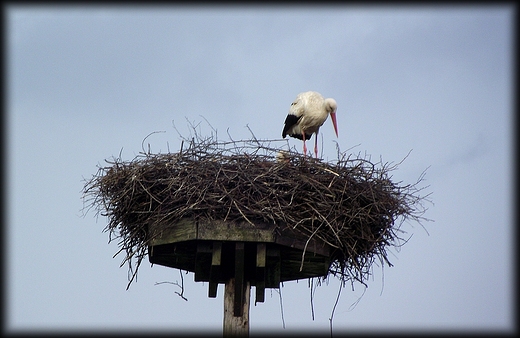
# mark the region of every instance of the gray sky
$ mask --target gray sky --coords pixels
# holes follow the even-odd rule
[[[391,249],[392,268],[376,266],[368,287],[344,288],[333,318],[334,332],[398,330],[513,330],[512,215],[512,73],[513,7],[498,6],[340,7],[158,7],[6,6],[7,125],[6,330],[113,330],[222,331],[224,286],[220,284],[217,298],[207,298],[207,283],[195,283],[191,273],[184,276],[186,302],[175,294],[175,286],[155,282],[180,281],[179,270],[142,263],[137,280],[127,292],[127,266],[119,267],[122,257],[111,258],[119,248],[102,231],[108,219],[81,213],[83,178],[90,178],[106,160],[121,153],[124,160],[131,160],[141,149],[141,142],[150,132],[165,131],[147,138],[153,152],[179,151],[180,138],[171,121],[184,136],[190,132],[186,119],[201,123],[202,135],[212,132],[205,118],[224,140],[228,130],[234,139],[250,139],[248,125],[258,138],[278,140],[291,102],[298,93],[312,89],[337,100],[339,139],[335,137],[331,122],[326,122],[319,133],[325,159],[335,159],[335,141],[344,150],[369,154],[386,162],[398,162],[413,150],[393,176],[396,182],[413,183],[428,166],[425,183],[433,201],[425,216],[435,221],[424,223],[428,233],[417,223],[404,223],[403,228],[413,238],[398,251]],[[329,321],[340,283],[332,278],[328,284],[317,288],[314,300],[315,320],[311,316],[310,295],[307,280],[284,283],[282,288],[283,326],[279,293],[267,289],[265,302],[250,306],[250,334],[264,330],[329,333]],[[301,152],[301,141],[292,138],[288,143]]]

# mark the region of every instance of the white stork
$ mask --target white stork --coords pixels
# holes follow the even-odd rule
[[[336,113],[337,105],[335,100],[331,98],[324,99],[322,95],[317,92],[311,91],[299,93],[292,105],[286,118],[282,134],[283,139],[288,135],[292,137],[297,138],[303,141],[303,151],[305,156],[307,149],[305,141],[311,138],[312,134],[316,133],[314,151],[317,158],[318,156],[318,148],[317,144],[319,128],[323,125],[329,114],[330,114],[336,136],[338,136],[336,117]]]

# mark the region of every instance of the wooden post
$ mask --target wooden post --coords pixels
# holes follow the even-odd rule
[[[247,337],[249,334],[249,314],[250,292],[250,282],[245,279],[245,242],[235,242],[235,259],[234,276],[225,282],[224,304],[224,324],[223,333],[224,337],[235,336]]]
[[[249,315],[250,293],[250,282],[244,282],[243,301],[241,316],[235,316],[235,278],[231,278],[225,283],[224,302],[224,312],[223,335],[225,337],[249,337]]]

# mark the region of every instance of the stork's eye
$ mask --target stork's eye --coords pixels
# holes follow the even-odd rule
[[[291,103],[291,105],[292,106],[296,104],[296,102]]]

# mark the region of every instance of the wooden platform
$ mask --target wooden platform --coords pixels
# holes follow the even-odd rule
[[[265,288],[278,288],[281,282],[327,275],[330,264],[331,247],[316,240],[288,229],[278,234],[273,225],[264,224],[236,223],[219,221],[211,222],[196,222],[189,219],[167,227],[160,232],[150,228],[149,234],[154,237],[149,246],[149,259],[151,263],[179,269],[195,273],[195,281],[209,282],[208,297],[216,297],[218,284],[224,284],[232,278],[235,279],[237,303],[235,307],[235,317],[240,315],[241,294],[245,281],[256,287],[256,302],[264,302]]]

